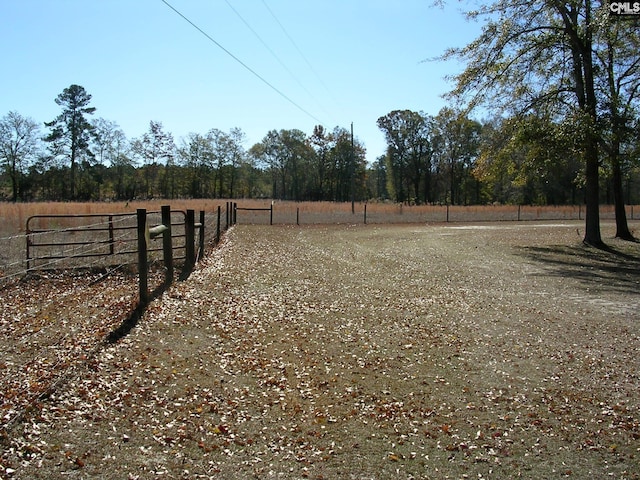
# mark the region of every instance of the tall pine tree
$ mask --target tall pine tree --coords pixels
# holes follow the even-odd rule
[[[97,108],[88,106],[92,96],[81,86],[74,84],[64,90],[54,101],[63,108],[62,113],[51,122],[45,122],[45,126],[51,129],[51,133],[44,139],[51,144],[51,150],[54,156],[64,156],[69,159],[70,167],[70,185],[69,198],[73,200],[76,196],[76,173],[78,161],[84,157],[93,157],[89,147],[91,138],[94,128],[85,116],[93,114]]]

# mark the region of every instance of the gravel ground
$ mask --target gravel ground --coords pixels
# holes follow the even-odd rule
[[[606,253],[581,245],[582,222],[377,226],[236,226],[186,281],[177,284],[151,304],[134,329],[115,344],[107,344],[90,355],[49,397],[33,405],[20,423],[4,433],[1,477],[24,479],[91,478],[282,478],[347,479],[426,478],[602,478],[637,479],[640,471],[640,324],[640,246],[611,239],[613,225],[603,225],[603,236],[613,249]]]

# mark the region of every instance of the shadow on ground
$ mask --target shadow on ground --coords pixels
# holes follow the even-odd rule
[[[145,313],[149,303],[158,298],[171,287],[171,281],[166,281],[158,285],[154,290],[149,293],[149,298],[147,303],[143,302],[139,302],[134,309],[123,321],[120,325],[107,336],[106,341],[109,344],[116,343],[129,334],[137,325],[139,321]],[[178,281],[186,281],[193,271],[193,267],[185,267],[178,278]]]
[[[543,247],[535,246],[518,248],[518,253],[529,260],[539,264],[546,271],[538,275],[549,275],[564,278],[573,278],[578,280],[588,288],[625,294],[640,295],[640,244],[631,242],[621,243],[601,249],[588,246],[584,244],[547,246]]]

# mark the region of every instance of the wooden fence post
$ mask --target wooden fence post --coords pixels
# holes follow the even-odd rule
[[[273,200],[270,206],[270,225],[273,225]]]
[[[161,219],[162,223],[166,228],[163,233],[163,254],[166,271],[165,278],[165,285],[167,286],[171,284],[173,280],[174,271],[173,260],[172,232],[171,225],[171,213],[170,206],[161,206]]]
[[[148,281],[148,271],[147,248],[147,220],[146,209],[137,209],[137,224],[138,246],[138,261],[139,283],[139,295],[141,305],[145,305],[149,302]]]
[[[197,258],[199,259],[204,256],[205,244],[205,213],[202,209],[199,214],[199,250]]]
[[[220,230],[221,226],[221,207],[222,206],[218,205],[217,214],[217,227],[215,239],[215,244],[217,245],[220,241],[221,234]]]
[[[367,222],[367,205],[365,202],[364,207],[364,223],[366,226]]]
[[[195,264],[195,211],[191,209],[186,210],[185,227],[185,269],[188,271],[192,270]]]

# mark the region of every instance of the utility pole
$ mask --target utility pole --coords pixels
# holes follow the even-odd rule
[[[351,206],[352,214],[355,214],[355,160],[354,139],[353,126],[353,122],[351,122],[351,176],[350,180],[351,200]]]

